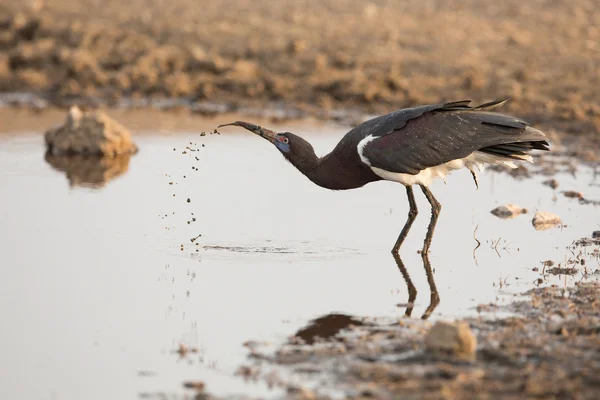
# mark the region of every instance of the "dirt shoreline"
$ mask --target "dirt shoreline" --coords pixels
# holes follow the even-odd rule
[[[596,281],[579,284],[572,288],[550,287],[535,289],[524,294],[529,298],[503,307],[491,305],[479,307],[483,311],[480,317],[463,319],[474,331],[478,342],[474,361],[449,355],[432,353],[426,349],[425,338],[433,323],[416,319],[403,319],[393,323],[383,323],[364,318],[341,315],[328,315],[315,320],[273,353],[263,349],[262,343],[248,342],[250,362],[239,369],[238,374],[248,381],[264,380],[274,387],[286,389],[287,399],[376,398],[431,399],[548,398],[595,399],[600,388],[600,284]],[[493,312],[513,312],[510,318],[493,318]],[[196,398],[211,399],[203,390]]]
[[[26,2],[7,0],[0,7],[0,93],[24,92],[37,94],[39,98],[13,97],[5,102],[30,107],[65,106],[76,102],[90,107],[132,105],[184,108],[204,114],[265,110],[262,116],[286,119],[308,116],[351,121],[359,114],[380,113],[407,106],[468,98],[478,102],[512,96],[505,111],[527,119],[547,130],[564,131],[569,138],[586,138],[587,144],[600,142],[600,71],[600,16],[592,0],[557,2],[546,0],[525,3],[513,0],[500,3],[491,1],[409,1],[398,4],[386,0],[344,4],[333,1],[279,2],[276,8],[269,2],[216,1],[205,4],[187,0],[169,2],[140,0],[128,2],[83,0],[75,2],[63,0]]]

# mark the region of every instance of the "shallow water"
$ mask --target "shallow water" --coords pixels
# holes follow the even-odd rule
[[[71,172],[72,187],[65,173],[52,168],[44,158],[42,136],[24,133],[0,136],[0,184],[3,193],[0,226],[2,274],[0,311],[3,316],[0,394],[4,397],[75,399],[131,398],[154,393],[184,393],[183,380],[204,380],[212,393],[273,393],[261,384],[247,384],[232,375],[248,354],[242,343],[250,339],[278,343],[316,316],[333,312],[394,318],[403,316],[407,289],[389,251],[404,223],[408,207],[403,187],[383,181],[354,191],[330,192],[314,185],[296,171],[266,142],[246,133],[200,136],[198,131],[169,136],[150,132],[134,136],[141,151],[129,161],[127,170],[101,187],[88,187]],[[431,187],[443,207],[429,256],[442,301],[431,318],[473,315],[478,304],[505,301],[537,284],[571,285],[585,278],[583,266],[575,276],[541,276],[541,260],[564,262],[580,253],[565,247],[600,228],[597,206],[583,205],[560,194],[560,190],[580,190],[589,199],[600,199],[599,179],[589,167],[579,166],[575,175],[565,172],[555,175],[561,186],[556,192],[540,183],[548,177],[539,175],[520,181],[501,173],[483,172],[478,191],[467,171],[459,171]],[[413,316],[418,317],[428,305],[429,290],[419,254],[429,217],[429,206],[420,191],[416,191],[420,214],[400,253],[419,292]],[[536,209],[558,213],[567,226],[536,232],[530,221]],[[313,135],[300,132],[313,143],[318,153],[327,152],[339,139],[343,131],[329,128],[327,134]],[[507,202],[528,208],[530,212],[507,221],[496,218],[488,211]],[[588,272],[600,268],[589,247],[584,255]],[[199,349],[182,359],[174,352],[182,343]],[[481,246],[475,251],[474,229]],[[181,154],[186,145],[197,151]]]

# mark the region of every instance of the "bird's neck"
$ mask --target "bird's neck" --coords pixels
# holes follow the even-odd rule
[[[296,168],[315,184],[328,189],[337,190],[342,190],[358,188],[370,182],[381,179],[360,162],[358,152],[355,157],[343,153],[337,148],[323,157],[317,157],[312,146],[307,141],[308,147],[303,151],[301,155],[293,154],[283,154]]]

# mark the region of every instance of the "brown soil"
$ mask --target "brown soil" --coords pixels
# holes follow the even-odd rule
[[[340,315],[324,316],[302,331],[272,355],[261,351],[260,346],[251,346],[253,363],[240,369],[239,374],[250,380],[263,379],[275,386],[285,388],[290,399],[327,399],[332,392],[354,399],[378,398],[383,399],[480,399],[499,398],[522,399],[547,398],[596,399],[600,388],[600,284],[587,282],[570,289],[548,288],[529,291],[530,300],[516,303],[507,307],[487,306],[488,311],[509,311],[515,313],[514,317],[497,320],[484,316],[465,320],[476,334],[478,343],[474,361],[469,361],[449,355],[433,353],[427,350],[424,338],[432,323],[426,321],[405,319],[393,324],[384,324],[359,318]],[[318,340],[314,337],[305,337],[308,331],[326,338]]]
[[[0,92],[24,91],[37,93],[52,104],[62,105],[85,99],[117,105],[122,100],[173,98],[185,100],[181,104],[202,111],[222,111],[242,108],[295,110],[299,113],[273,113],[277,116],[316,115],[335,118],[337,110],[380,112],[411,105],[467,98],[482,101],[509,96],[513,98],[506,110],[549,128],[568,132],[573,137],[600,138],[600,27],[600,13],[595,0],[556,1],[430,0],[347,2],[309,0],[301,2],[286,0],[275,3],[266,1],[133,0],[128,2],[113,0],[65,0],[37,1],[4,0],[0,6]]]

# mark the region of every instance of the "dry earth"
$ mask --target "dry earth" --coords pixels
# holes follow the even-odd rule
[[[51,104],[63,105],[84,99],[119,104],[124,100],[178,98],[193,109],[216,111],[244,108],[297,110],[279,115],[289,116],[311,114],[331,118],[341,111],[381,112],[410,105],[466,98],[481,101],[510,96],[513,100],[506,110],[544,126],[572,134],[568,137],[600,140],[600,15],[596,1],[519,0],[427,0],[352,2],[311,0],[270,2],[260,1],[133,0],[128,2],[113,0],[4,0],[0,6],[0,92],[24,91],[38,93]]]

